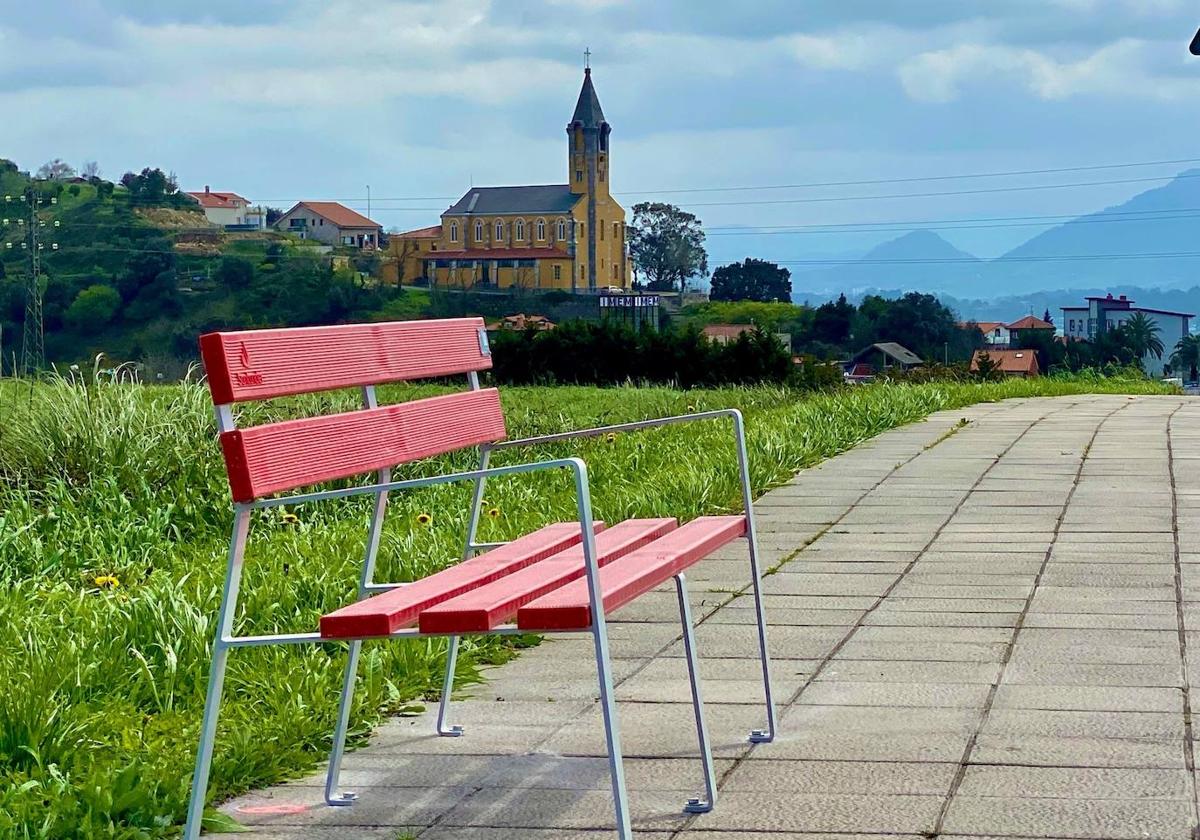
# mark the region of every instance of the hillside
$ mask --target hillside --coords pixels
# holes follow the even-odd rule
[[[208,223],[195,204],[179,194],[162,172],[147,170],[127,188],[99,180],[89,183],[33,182],[8,161],[0,161],[0,193],[8,197],[0,232],[0,350],[4,372],[10,371],[20,346],[31,255],[26,245],[30,205],[20,199],[33,189],[41,199],[38,217],[47,362],[62,364],[87,361],[103,352],[112,363],[135,360],[147,363],[147,372],[176,378],[196,355],[196,336],[210,329],[257,325],[327,323],[354,317],[378,318],[400,303],[400,290],[380,287],[368,275],[380,258],[373,255],[324,253],[313,244],[270,231],[230,234]]]

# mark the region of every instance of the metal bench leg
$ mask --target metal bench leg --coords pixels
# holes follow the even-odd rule
[[[622,840],[632,840],[633,835],[630,820],[620,741],[619,724],[614,694],[611,660],[609,654],[605,620],[601,614],[596,621],[593,633],[600,691],[600,698],[604,720],[618,838]]]
[[[750,480],[747,450],[743,417],[738,410],[733,413],[739,473],[746,519],[746,529],[752,578],[765,701],[768,719],[767,728],[753,730],[748,738],[751,743],[767,743],[774,740],[777,730],[776,710],[773,698],[767,637],[767,628],[762,587],[762,576],[758,556],[758,548],[753,506],[753,494]]]
[[[235,511],[235,518],[224,587],[213,648],[213,656],[207,689],[200,741],[198,746],[186,822],[183,835],[184,840],[195,840],[199,838],[205,805],[213,751],[229,651],[226,639],[232,636],[233,623],[250,520],[250,507],[238,505]]]
[[[707,798],[703,800],[697,797],[690,798],[683,807],[686,813],[698,814],[711,811],[716,804],[718,792],[715,781],[712,753],[704,713],[692,618],[686,583],[685,575],[679,574],[675,578],[686,659],[688,667],[697,733],[704,772]]]
[[[445,674],[436,725],[437,734],[444,737],[460,737],[465,733],[462,725],[447,725],[446,720],[454,682],[459,644],[459,638],[453,635],[449,640],[449,644]]]
[[[355,792],[340,791],[340,772],[347,739],[358,665],[362,644],[361,640],[350,641],[347,664],[344,674],[328,768],[324,796],[326,804],[330,806],[352,806],[359,798]],[[359,599],[365,598],[369,591],[368,587],[372,583],[389,496],[384,491],[376,494],[370,522],[359,589]],[[365,408],[374,408],[378,406],[374,386],[366,386],[363,391]],[[379,471],[377,477],[380,484],[387,484],[391,479],[391,470],[385,469]]]
[[[328,806],[344,806],[354,804],[358,798],[357,793],[339,791],[341,765],[347,737],[358,661],[362,644],[359,640],[350,642],[347,665],[344,674],[342,689],[326,781],[324,797]]]

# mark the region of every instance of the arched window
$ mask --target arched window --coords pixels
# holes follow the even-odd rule
[[[475,223],[475,241],[478,243],[483,241],[484,237],[484,226],[482,220],[477,220]]]
[[[525,224],[523,219],[517,219],[515,223],[515,239],[519,241],[524,241],[525,237]]]
[[[502,220],[496,219],[494,227],[494,241],[498,242],[502,242],[504,238],[504,224]]]
[[[557,223],[557,231],[556,233],[557,239],[561,241],[566,239],[566,223],[564,219],[559,219]]]
[[[459,227],[457,221],[455,221],[450,223],[450,242],[458,242]]]
[[[539,218],[536,222],[536,239],[539,241],[544,241],[546,237],[546,227],[544,219]]]

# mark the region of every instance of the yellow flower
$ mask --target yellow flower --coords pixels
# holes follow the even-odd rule
[[[610,432],[605,436],[606,441],[611,444],[615,442],[617,437],[615,433]]]
[[[103,589],[114,589],[119,587],[120,583],[117,577],[112,575],[102,575],[96,577],[93,582],[96,587]]]
[[[416,522],[421,525],[426,526],[432,522],[432,518],[430,514],[426,513],[419,513],[416,518]]]
[[[686,408],[688,412],[694,412],[695,410],[695,406],[690,404],[686,406]]]
[[[496,507],[491,507],[487,512],[487,514],[490,518],[495,519],[499,518],[501,516],[501,512],[500,508]]]
[[[286,525],[298,525],[300,522],[299,517],[290,512],[282,512],[280,518],[282,523]]]

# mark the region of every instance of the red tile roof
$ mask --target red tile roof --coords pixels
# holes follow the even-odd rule
[[[1031,350],[988,350],[984,351],[976,350],[972,357],[970,370],[978,370],[978,360],[981,355],[986,352],[990,359],[998,364],[998,369],[1004,373],[1022,373],[1028,375],[1037,375],[1039,371],[1036,352]]]
[[[379,224],[349,208],[337,202],[307,201],[300,201],[284,215],[290,214],[299,208],[303,207],[333,223],[336,227],[345,228],[382,228]]]
[[[702,334],[710,338],[718,338],[735,339],[743,333],[749,333],[754,331],[755,327],[749,324],[716,324],[703,327]]]
[[[986,334],[993,331],[997,328],[1007,328],[1006,324],[1002,322],[981,321],[976,323],[980,330]]]
[[[1008,329],[1013,330],[1042,329],[1054,329],[1053,325],[1039,318],[1030,315],[1008,324]]]
[[[492,249],[475,249],[452,251],[436,251],[422,255],[422,259],[468,259],[472,260],[547,259],[570,259],[569,255],[565,252],[552,248],[528,248],[522,249],[494,248]]]
[[[240,204],[249,204],[248,200],[238,194],[230,192],[205,191],[185,193],[196,200],[204,208],[234,208]]]
[[[438,238],[441,234],[441,224],[407,231],[397,234],[392,235],[393,238],[411,239],[422,238]]]

